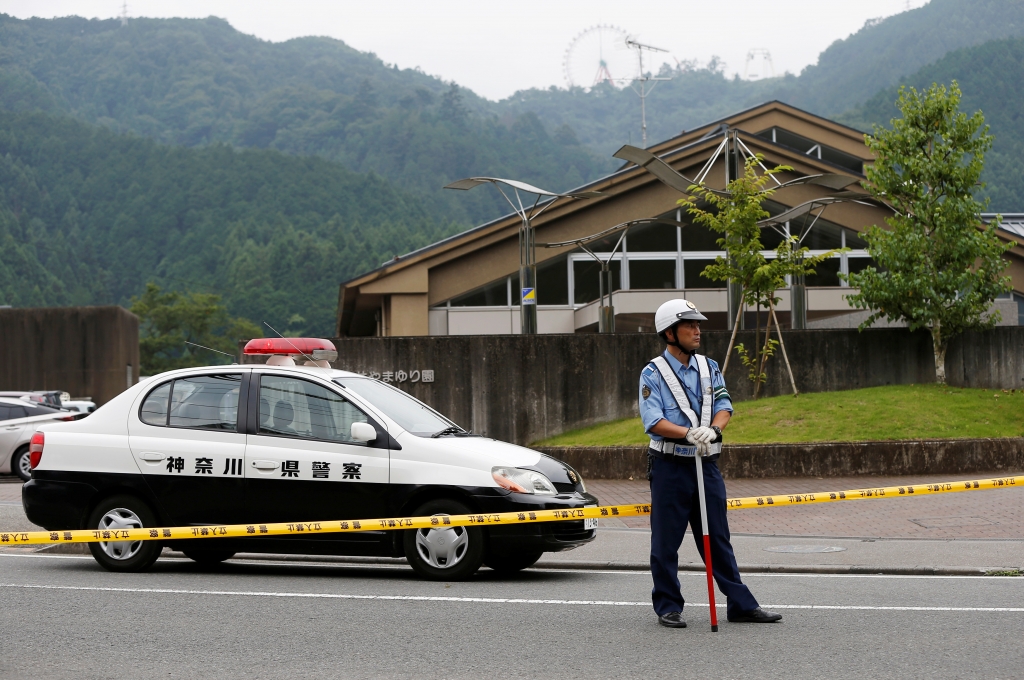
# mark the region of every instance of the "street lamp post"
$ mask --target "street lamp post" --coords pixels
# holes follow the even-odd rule
[[[588,199],[602,196],[601,192],[576,192],[560,193],[550,192],[519,181],[487,177],[473,177],[456,181],[444,187],[445,189],[468,190],[482,184],[493,184],[520,218],[521,222],[519,230],[520,284],[520,302],[521,334],[531,335],[537,333],[537,296],[535,238],[531,222],[554,204],[556,198]],[[536,195],[532,205],[528,199],[524,205],[519,191]],[[511,188],[515,200],[514,203],[501,185]],[[541,204],[541,197],[551,198]]]
[[[542,243],[536,244],[546,248],[560,248],[574,245],[581,248],[598,262],[601,267],[601,271],[599,275],[599,306],[598,329],[599,333],[615,333],[615,324],[613,298],[613,279],[610,264],[623,241],[628,230],[634,226],[652,224],[665,224],[680,227],[686,226],[684,223],[666,218],[645,218],[622,223],[592,235],[568,241],[553,243]],[[617,232],[621,232],[616,244],[608,254],[605,260],[588,248],[586,244],[611,235]],[[605,305],[605,290],[607,290],[608,303]]]

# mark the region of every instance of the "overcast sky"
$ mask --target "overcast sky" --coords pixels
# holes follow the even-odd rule
[[[726,72],[744,75],[750,50],[768,48],[775,71],[798,73],[832,42],[849,36],[871,18],[887,16],[925,4],[923,0],[867,0],[840,3],[834,0],[703,0],[522,0],[504,3],[475,0],[426,1],[422,0],[281,0],[129,0],[128,17],[223,17],[239,30],[274,42],[307,35],[324,35],[339,39],[359,50],[375,52],[383,61],[405,67],[419,67],[426,73],[459,83],[490,99],[501,99],[527,87],[565,86],[563,63],[567,48],[582,31],[597,24],[618,26],[641,42],[667,49],[663,59],[707,61],[716,54],[726,63]],[[119,0],[0,0],[0,11],[20,18],[76,15],[109,19],[121,13]],[[584,60],[595,59],[586,45],[576,52]],[[766,67],[760,58],[750,69],[763,72]]]

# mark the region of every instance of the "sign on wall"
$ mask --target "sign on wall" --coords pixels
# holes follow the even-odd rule
[[[404,383],[405,382],[415,383],[419,382],[426,383],[433,383],[435,378],[434,370],[430,369],[415,370],[407,371],[402,369],[395,371],[385,371],[381,372],[373,371],[369,372],[359,371],[360,374],[374,379],[378,379],[384,382]]]

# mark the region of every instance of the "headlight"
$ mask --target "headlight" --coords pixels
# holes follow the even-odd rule
[[[494,467],[491,472],[496,483],[503,488],[513,492],[540,495],[556,495],[558,492],[550,480],[544,475],[534,471],[509,467]]]

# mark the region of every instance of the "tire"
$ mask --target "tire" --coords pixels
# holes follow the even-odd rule
[[[531,566],[537,562],[543,554],[542,550],[535,552],[524,552],[513,555],[489,555],[484,563],[495,572],[502,575],[510,575],[521,571]]]
[[[88,543],[93,556],[102,567],[113,572],[142,572],[148,570],[157,560],[162,549],[161,541],[131,541],[97,543]],[[97,505],[89,517],[86,527],[104,529],[115,528],[135,528],[160,526],[155,516],[148,506],[135,497],[124,495],[109,497]]]
[[[235,555],[235,551],[199,549],[200,550],[186,550],[182,551],[185,556],[199,564],[206,565],[212,565],[220,563],[229,559]]]
[[[30,454],[29,456],[29,446],[24,446],[15,451],[11,458],[11,469],[13,473],[26,482],[31,479]]]
[[[449,527],[437,529],[419,529],[406,531],[403,537],[406,558],[416,573],[426,579],[437,581],[459,581],[468,579],[478,570],[483,561],[485,535],[479,527]],[[414,511],[411,516],[457,515],[470,514],[471,510],[460,502],[451,500],[434,500],[424,504]]]

